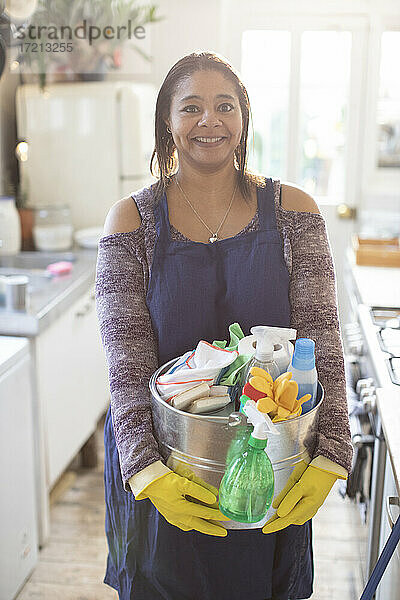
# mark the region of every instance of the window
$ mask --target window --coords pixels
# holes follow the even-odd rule
[[[347,134],[347,123],[351,46],[351,33],[331,31],[307,31],[302,34],[301,41],[300,111],[299,128],[299,139],[300,159],[298,180],[301,186],[312,195],[320,196],[343,197],[345,189],[345,150]]]
[[[242,46],[242,75],[249,95],[252,114],[249,130],[249,166],[260,172],[278,178],[282,178],[282,173],[286,172],[290,70],[290,33],[286,31],[260,31],[244,31]]]
[[[254,124],[253,149],[250,145],[249,165],[268,175],[298,182],[306,191],[315,196],[332,198],[336,202],[342,202],[345,193],[347,121],[350,87],[350,73],[352,34],[348,31],[301,31],[247,30],[242,35],[242,75],[249,92]]]
[[[389,168],[400,167],[400,76],[399,72],[398,61],[400,54],[400,31],[383,31],[381,39],[381,53],[378,100],[377,103],[377,124],[378,128],[377,137],[377,167]]]

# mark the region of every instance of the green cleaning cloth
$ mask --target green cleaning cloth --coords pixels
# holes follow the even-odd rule
[[[251,358],[251,355],[239,355],[233,363],[228,368],[219,382],[222,385],[234,386],[240,379],[242,370]],[[239,323],[234,323],[229,326],[230,339],[228,347],[226,341],[214,341],[213,344],[217,347],[231,351],[238,350],[238,345],[240,340],[245,337]]]

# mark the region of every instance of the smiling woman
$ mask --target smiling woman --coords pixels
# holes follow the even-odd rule
[[[159,93],[156,107],[155,148],[151,161],[153,174],[158,173],[160,177],[155,189],[155,196],[159,199],[166,192],[171,224],[190,239],[205,242],[213,242],[224,237],[230,237],[242,229],[256,215],[256,186],[263,186],[263,178],[248,171],[246,167],[248,130],[250,109],[247,92],[233,68],[220,57],[209,53],[200,53],[187,56],[174,65],[167,75]],[[204,208],[204,194],[207,194],[207,206]]]
[[[119,201],[109,212],[99,247],[96,280],[96,300],[101,333],[109,366],[111,405],[105,424],[106,529],[109,553],[105,582],[117,589],[121,600],[211,600],[293,600],[312,596],[313,575],[311,521],[338,476],[345,478],[352,462],[345,391],[344,363],[337,314],[334,270],[323,218],[312,198],[298,187],[250,172],[246,167],[249,105],[246,89],[230,65],[215,54],[203,52],[186,56],[172,67],[159,90],[155,119],[155,148],[151,163],[158,182]],[[227,339],[229,325],[239,322],[246,336],[255,324],[296,329],[299,337],[312,337],[316,343],[317,370],[326,393],[314,439],[309,446],[311,464],[301,463],[289,481],[272,522],[247,529],[234,529],[217,507],[218,490],[196,476],[171,471],[154,438],[148,382],[156,368],[196,347],[198,342]]]
[[[211,171],[217,166],[214,161],[225,159],[231,168],[232,153],[238,173],[240,189],[245,196],[249,194],[248,183],[252,175],[246,173],[247,145],[250,108],[247,91],[234,70],[226,61],[214,54],[203,52],[186,56],[175,64],[168,73],[160,89],[156,106],[155,139],[155,148],[151,161],[151,170],[155,175],[157,163],[159,168],[160,181],[156,188],[157,195],[161,195],[178,167],[178,153],[180,161],[187,159],[192,163],[191,153],[181,154],[180,150],[195,150],[195,143],[199,149],[208,143],[214,147],[224,146],[223,151],[214,157],[200,156],[200,160],[206,162],[211,159]],[[196,138],[211,139],[216,137],[223,137],[217,142],[196,140]],[[261,182],[256,175],[253,180]]]

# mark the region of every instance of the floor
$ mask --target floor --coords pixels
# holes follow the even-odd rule
[[[95,469],[83,469],[76,460],[52,492],[51,521],[51,534],[49,542],[40,553],[38,565],[15,600],[117,600],[117,593],[103,583],[107,550],[104,532],[103,476],[102,469],[103,456],[102,433],[103,422],[100,422],[96,433],[99,455],[99,466]],[[335,487],[313,521],[314,525],[315,589],[312,600],[358,600],[362,592],[363,571],[366,542],[366,528],[361,525],[358,510],[349,499],[343,500]]]

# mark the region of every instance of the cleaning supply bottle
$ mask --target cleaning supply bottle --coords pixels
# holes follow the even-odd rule
[[[277,365],[279,370],[279,375],[287,371],[287,369],[290,363],[293,352],[293,345],[289,340],[295,340],[297,335],[297,330],[295,329],[268,326],[264,326],[264,329],[269,338],[274,345],[274,353],[273,358]]]
[[[243,382],[243,385],[248,382],[251,376],[250,371],[252,367],[258,367],[263,369],[269,373],[274,381],[279,375],[279,369],[273,358],[274,348],[273,344],[269,336],[268,328],[264,326],[251,327],[251,332],[256,338],[256,349],[254,357],[250,361],[245,371]]]
[[[247,423],[246,417],[240,424],[235,426],[236,433],[235,437],[229,446],[225,462],[227,467],[232,461],[235,458],[243,452],[247,447],[248,443],[252,429],[251,423]],[[251,399],[247,395],[241,394],[239,401],[240,407],[239,412],[245,414],[243,409],[246,402]]]
[[[250,436],[246,446],[243,451],[239,454],[228,464],[219,489],[219,509],[226,516],[236,521],[244,523],[255,523],[261,520],[266,514],[271,504],[274,492],[274,474],[271,462],[265,450],[267,443],[267,435],[278,434],[268,415],[263,414],[258,411],[254,401],[248,399],[242,406],[244,412],[250,422],[254,425],[254,429]]]
[[[317,372],[315,365],[315,343],[312,339],[306,338],[299,338],[296,342],[291,364],[289,366],[288,371],[292,372],[292,379],[297,382],[299,390],[297,400],[306,394],[311,394],[311,399],[303,404],[302,414],[304,414],[312,409],[316,404],[317,383],[318,379]]]

